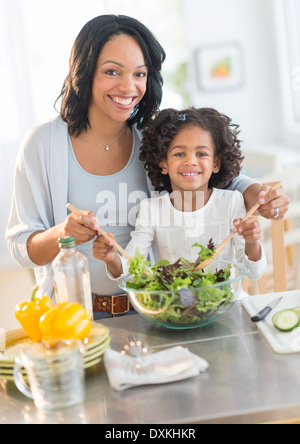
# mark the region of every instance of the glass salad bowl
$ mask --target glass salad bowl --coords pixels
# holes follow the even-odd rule
[[[212,323],[230,309],[239,297],[242,289],[242,279],[248,275],[248,269],[243,264],[221,261],[216,261],[204,270],[195,273],[191,269],[185,273],[181,268],[180,277],[178,268],[170,271],[161,267],[159,277],[145,277],[143,282],[136,280],[134,276],[128,275],[121,279],[119,287],[127,293],[135,310],[147,319],[155,323],[171,329],[188,329],[202,327]],[[176,289],[155,290],[161,286],[157,281],[167,280],[169,287],[181,287]]]

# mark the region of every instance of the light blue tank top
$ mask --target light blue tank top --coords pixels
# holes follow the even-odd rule
[[[131,238],[130,233],[134,229],[140,201],[148,196],[148,191],[146,173],[142,163],[139,159],[140,139],[138,130],[133,126],[133,144],[131,156],[126,166],[118,173],[107,176],[99,176],[91,174],[84,170],[79,164],[74,152],[70,137],[69,140],[69,168],[68,201],[72,203],[78,208],[83,210],[93,211],[96,215],[102,228],[107,232],[113,232],[118,243],[125,248]],[[91,277],[91,282],[92,292],[101,295],[110,295],[122,293],[116,282],[109,279],[106,273],[105,263],[94,258],[92,250],[92,241],[79,246],[76,248],[88,258]]]

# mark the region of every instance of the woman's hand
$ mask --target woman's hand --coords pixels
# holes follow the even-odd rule
[[[88,242],[98,236],[98,231],[99,225],[96,217],[94,213],[86,211],[81,211],[80,214],[72,213],[68,216],[62,227],[62,236],[73,236],[75,239],[76,245],[79,245]]]
[[[282,188],[268,192],[271,187],[267,186],[263,186],[259,194],[259,202],[262,204],[258,211],[260,215],[268,219],[272,219],[279,220],[283,219],[288,211],[290,201],[284,189]]]
[[[252,186],[248,187],[245,191],[243,195],[247,211],[249,211],[258,201],[261,203],[261,207],[258,209],[257,214],[262,216],[268,219],[279,220],[284,218],[289,208],[290,201],[283,187],[268,193],[272,186],[263,186],[259,184],[253,184]]]
[[[80,215],[71,213],[64,222],[47,230],[33,233],[29,238],[27,242],[27,246],[28,254],[32,262],[39,266],[43,266],[52,262],[59,252],[59,237],[72,236],[75,238],[76,245],[80,245],[93,239],[98,235],[98,222],[93,212],[82,211]]]

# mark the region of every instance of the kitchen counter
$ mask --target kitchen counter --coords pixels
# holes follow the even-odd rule
[[[103,362],[96,367],[88,370],[86,378],[86,399],[84,404],[71,409],[53,413],[46,413],[36,409],[33,402],[19,393],[12,382],[0,380],[0,424],[74,423],[95,424],[163,424],[228,423],[256,423],[280,421],[300,417],[300,354],[282,355],[274,354],[238,301],[231,310],[216,321],[213,325],[201,329],[185,330],[169,330],[155,325],[138,315],[121,317],[102,321],[110,330],[112,349],[121,350],[126,342],[129,334],[135,334],[155,352],[176,345],[182,345],[207,360],[210,366],[209,370],[197,377],[174,383],[133,388],[122,392],[115,392],[109,385]]]

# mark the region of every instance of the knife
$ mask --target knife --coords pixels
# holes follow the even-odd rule
[[[264,319],[278,303],[282,300],[282,296],[278,298],[277,298],[271,302],[255,316],[250,319],[254,322],[258,322]]]

